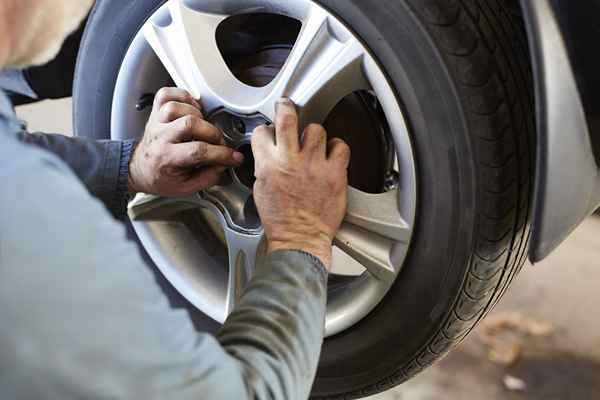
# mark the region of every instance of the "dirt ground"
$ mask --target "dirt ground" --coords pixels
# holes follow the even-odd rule
[[[552,332],[548,334],[521,334],[514,326],[502,331],[498,338],[507,341],[510,365],[498,364],[498,357],[506,356],[506,351],[493,354],[489,345],[491,339],[480,331],[475,332],[455,351],[436,365],[409,382],[386,393],[375,396],[369,400],[468,400],[475,399],[498,400],[585,400],[600,399],[600,217],[591,217],[548,259],[535,266],[527,266],[490,318],[519,313],[517,320],[532,319],[537,326],[551,327]],[[61,133],[71,133],[70,100],[27,106],[19,110],[19,115],[29,122],[30,129]]]

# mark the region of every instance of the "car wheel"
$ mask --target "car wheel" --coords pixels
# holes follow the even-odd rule
[[[123,139],[141,136],[153,94],[163,86],[175,84],[202,98],[207,118],[222,129],[230,145],[245,151],[250,162],[228,173],[219,186],[185,199],[164,199],[140,195],[130,204],[129,213],[139,241],[162,275],[188,302],[190,312],[221,324],[234,305],[262,252],[262,229],[252,201],[253,167],[248,142],[253,127],[273,120],[275,99],[286,95],[298,104],[302,122],[324,122],[330,134],[348,140],[354,154],[350,168],[349,211],[335,244],[334,270],[329,283],[325,342],[313,393],[315,398],[351,398],[376,393],[403,382],[436,361],[462,340],[497,302],[526,260],[529,236],[529,212],[534,121],[532,80],[526,38],[516,2],[496,0],[461,1],[439,0],[382,0],[374,3],[357,0],[153,0],[124,3],[114,0],[99,0],[91,17],[81,46],[75,81],[75,131],[83,137]]]

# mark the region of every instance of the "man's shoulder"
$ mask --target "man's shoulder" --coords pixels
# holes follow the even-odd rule
[[[18,167],[22,167],[26,164],[39,163],[52,164],[58,161],[50,155],[35,148],[23,144],[18,141],[17,136],[23,129],[22,125],[15,114],[9,99],[4,92],[0,90],[0,173],[5,174],[9,169],[13,174]]]
[[[93,201],[91,197],[85,188],[66,164],[55,155],[31,145],[22,143],[17,139],[16,134],[4,121],[0,120],[0,184],[3,188],[0,192],[1,213],[5,218],[8,214],[21,215],[24,219],[22,224],[30,224],[34,218],[43,216],[48,213],[55,215],[60,214],[62,209],[66,213]]]

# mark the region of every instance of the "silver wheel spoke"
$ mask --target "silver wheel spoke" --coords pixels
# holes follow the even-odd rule
[[[175,82],[177,86],[187,90],[197,98],[201,99],[204,107],[208,112],[222,105],[227,105],[248,91],[254,89],[240,82],[234,77],[223,58],[216,41],[216,32],[219,25],[228,15],[204,13],[189,8],[183,0],[171,0],[165,10],[169,14],[162,16],[158,14],[147,22],[143,29],[145,38],[161,61]]]
[[[250,280],[254,272],[258,250],[262,237],[259,235],[249,235],[241,233],[225,227],[225,234],[228,248],[229,266],[229,273],[226,302],[225,311],[226,318],[233,310],[241,297],[243,290]]]
[[[199,208],[203,206],[203,201],[198,194],[185,197],[169,198],[140,193],[128,204],[128,215],[133,220],[140,220],[163,219],[173,215],[178,212],[191,209]]]
[[[279,75],[271,85],[273,89],[269,95],[266,102],[260,107],[263,114],[273,119],[275,104],[280,97],[287,97],[293,100],[299,108],[302,123],[313,122],[323,122],[328,114],[342,98],[355,91],[370,88],[362,70],[365,53],[363,48],[357,40],[351,37],[342,35],[337,36],[330,26],[330,18],[324,10],[317,6],[312,6],[305,20],[297,40],[287,61]]]
[[[398,205],[398,191],[394,190],[380,194],[371,194],[349,187],[348,192],[348,208],[345,220],[346,222],[389,239],[399,241],[403,243],[408,243],[410,239],[411,228],[400,213]]]
[[[398,210],[398,191],[392,191],[380,194],[370,194],[362,192],[353,188],[348,188],[348,209],[344,224],[336,238],[336,245],[366,268],[368,272],[381,280],[393,280],[396,274],[390,258],[394,242],[408,243],[410,236],[410,228]]]
[[[335,245],[358,262],[364,266],[367,271],[378,279],[384,281],[393,281],[396,274],[390,258],[393,242],[390,240],[367,231],[359,227],[344,222],[336,237],[335,241]]]
[[[259,110],[273,121],[276,101],[282,97],[289,97],[298,105],[302,122],[322,122],[337,103],[347,95],[355,91],[371,88],[363,72],[364,48],[357,40],[346,34],[337,33],[335,29],[331,29],[330,18],[324,10],[316,6],[312,6],[303,21],[303,26],[292,51],[282,70],[272,83],[263,88],[252,87],[239,81],[229,69],[218,47],[216,36],[217,27],[228,15],[206,13],[190,9],[183,0],[171,0],[165,10],[170,15],[160,17],[159,13],[144,26],[144,36],[178,86],[189,91],[196,97],[201,99],[208,112],[222,106],[244,113]]]

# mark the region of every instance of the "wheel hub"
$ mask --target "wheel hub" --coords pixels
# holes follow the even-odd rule
[[[243,115],[224,109],[218,109],[209,115],[207,120],[220,129],[225,139],[228,146],[237,149],[245,145],[250,143],[252,132],[259,126],[267,124],[271,124],[271,120],[259,113],[251,115]]]
[[[202,193],[203,198],[213,203],[222,214],[230,228],[241,233],[253,235],[262,235],[262,228],[259,216],[252,195],[254,180],[254,161],[250,145],[251,137],[254,130],[258,126],[270,123],[268,119],[260,114],[248,115],[242,115],[223,109],[219,109],[210,115],[207,120],[220,129],[227,145],[242,152],[245,157],[244,163],[238,168],[229,170],[223,177],[219,185],[209,188]]]

